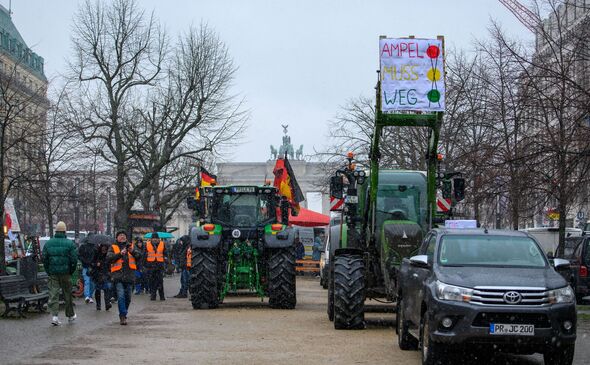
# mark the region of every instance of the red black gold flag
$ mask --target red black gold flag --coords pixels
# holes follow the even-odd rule
[[[273,172],[275,177],[273,186],[277,188],[280,194],[287,198],[291,204],[293,212],[296,216],[300,209],[299,203],[304,200],[303,194],[298,184],[291,166],[287,158],[286,157],[277,159]]]
[[[217,176],[212,174],[208,172],[205,168],[201,167],[200,170],[200,186],[202,187],[211,186],[215,186],[216,184]]]
[[[200,167],[200,180],[199,184],[200,185],[195,188],[195,198],[196,200],[200,200],[200,190],[198,190],[202,187],[215,186],[216,184],[217,176],[210,173],[204,168]]]

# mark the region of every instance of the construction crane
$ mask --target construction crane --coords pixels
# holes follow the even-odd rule
[[[509,11],[513,13],[518,20],[528,29],[533,33],[536,33],[538,26],[540,22],[539,17],[528,8],[522,4],[517,0],[499,0]]]

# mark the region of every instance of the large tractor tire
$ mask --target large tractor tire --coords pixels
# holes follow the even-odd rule
[[[268,288],[269,304],[271,308],[284,309],[294,309],[296,305],[296,280],[295,257],[295,248],[289,247],[290,248],[276,249],[271,250],[268,260]]]
[[[334,325],[335,329],[364,329],[365,325],[364,316],[365,286],[365,272],[364,263],[362,257],[358,255],[344,254],[335,258],[334,265]]]
[[[217,267],[217,253],[211,250],[197,249],[193,249],[192,254],[192,260],[190,280],[190,297],[192,305],[194,309],[213,309],[218,307],[219,303],[219,299]]]
[[[332,268],[328,268],[328,275],[327,279],[328,283],[328,302],[327,311],[328,317],[330,321],[334,321],[334,284]]]

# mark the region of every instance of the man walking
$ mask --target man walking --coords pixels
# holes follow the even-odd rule
[[[178,245],[179,267],[181,271],[180,282],[180,290],[178,294],[173,297],[178,298],[187,298],[188,296],[189,272],[191,264],[191,260],[192,256],[189,257],[190,253],[190,237],[187,235],[183,235],[175,244]]]
[[[118,299],[118,305],[120,321],[120,325],[127,325],[127,315],[131,300],[131,295],[135,278],[135,272],[137,269],[137,262],[140,258],[140,253],[134,249],[133,244],[128,244],[127,235],[125,231],[119,231],[116,235],[116,241],[109,249],[107,256],[107,260],[111,266],[111,272],[112,280],[114,284]]]
[[[79,247],[78,252],[79,257],[83,268],[82,273],[84,281],[84,292],[85,300],[86,304],[94,302],[92,298],[94,296],[95,284],[90,274],[95,261],[96,252],[96,248],[94,244],[90,243],[88,238],[85,238],[83,244]]]
[[[71,275],[75,272],[78,259],[75,246],[73,242],[66,238],[66,224],[61,221],[56,225],[54,237],[49,240],[44,246],[42,253],[44,267],[49,277],[48,287],[49,291],[49,308],[52,315],[52,325],[57,326],[61,324],[58,317],[60,289],[62,291],[65,303],[65,312],[69,322],[73,322],[77,318],[74,312],[71,292],[72,288]]]
[[[167,254],[167,250],[163,241],[160,240],[158,234],[154,232],[151,238],[146,245],[146,250],[145,269],[147,270],[150,289],[151,293],[150,300],[156,300],[156,294],[159,293],[160,300],[164,301],[165,299],[163,284],[163,278],[165,267],[165,258]]]

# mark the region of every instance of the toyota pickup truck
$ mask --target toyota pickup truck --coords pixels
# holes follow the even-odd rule
[[[445,358],[445,354],[474,349],[523,354],[543,353],[545,364],[558,365],[572,365],[574,353],[577,323],[574,293],[566,281],[552,266],[561,267],[569,264],[566,260],[557,259],[551,264],[534,238],[523,232],[479,229],[434,229],[427,234],[418,255],[403,260],[398,285],[397,325],[398,343],[402,350],[421,349],[423,364],[434,364]]]

